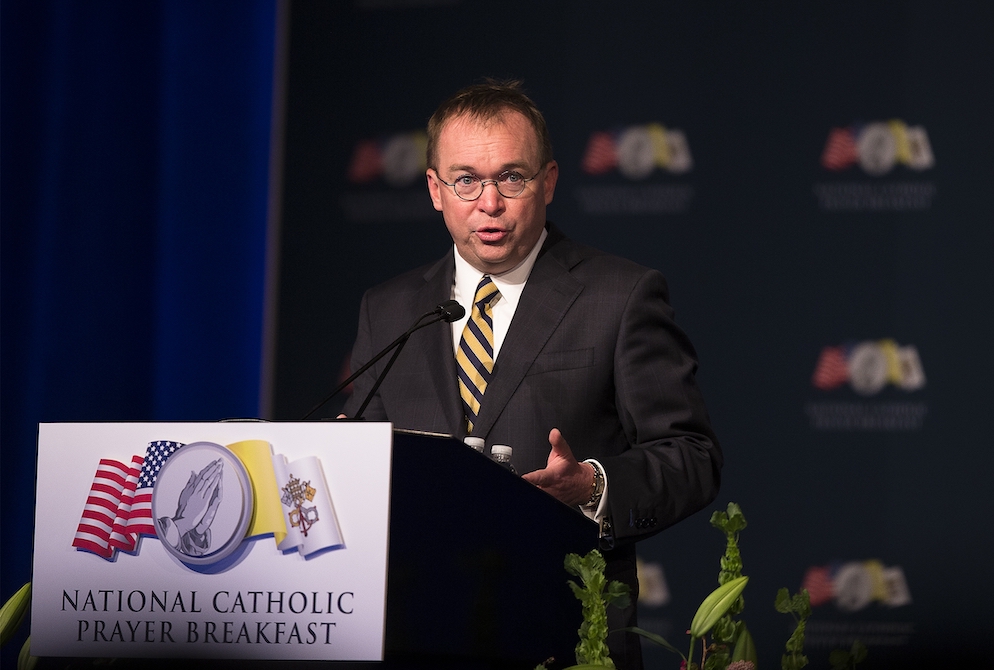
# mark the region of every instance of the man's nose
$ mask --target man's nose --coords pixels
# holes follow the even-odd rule
[[[487,180],[482,182],[483,190],[477,201],[480,209],[491,216],[496,216],[503,212],[505,208],[504,198],[497,189],[496,181],[492,180]]]

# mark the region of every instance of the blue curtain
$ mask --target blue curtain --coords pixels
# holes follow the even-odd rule
[[[93,421],[213,420],[259,414],[263,326],[270,143],[277,20],[276,0],[251,2],[4,2],[0,7],[2,55],[2,129],[0,221],[2,225],[2,331],[0,447],[2,458],[2,598],[7,599],[30,575],[34,496],[58,495],[59,481],[34,480],[38,422]]]

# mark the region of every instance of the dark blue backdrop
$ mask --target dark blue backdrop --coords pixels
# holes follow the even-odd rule
[[[772,609],[778,587],[819,586],[807,643],[813,668],[826,668],[829,651],[859,637],[871,648],[870,668],[911,667],[929,661],[951,664],[982,653],[970,645],[994,591],[984,576],[993,544],[984,529],[994,508],[980,476],[994,468],[992,441],[983,416],[992,399],[993,190],[994,8],[988,3],[895,0],[886,2],[580,2],[564,0],[498,6],[464,1],[356,0],[349,8],[313,1],[293,4],[289,66],[279,339],[275,416],[297,418],[338,378],[353,339],[359,298],[366,287],[441,256],[449,242],[425,192],[423,175],[403,161],[439,100],[482,76],[519,77],[547,116],[561,176],[549,216],[570,236],[659,269],[668,278],[678,321],[693,339],[701,359],[699,378],[727,458],[718,506],[739,501],[751,523],[740,539],[749,584],[745,617],[755,635],[763,667],[778,667],[790,619]],[[664,569],[671,601],[639,607],[645,626],[682,644],[695,607],[714,584],[723,543],[707,522],[710,509],[639,545],[641,558]],[[847,377],[837,387],[813,382],[824,348],[835,352]],[[664,135],[675,143],[682,136],[693,163],[680,167],[648,141]],[[883,373],[884,352],[902,350],[908,370],[894,366],[881,388],[860,386],[859,380]],[[821,160],[833,128],[850,144]],[[645,150],[653,152],[648,171],[631,170]],[[676,657],[663,654],[650,667],[677,667]],[[917,352],[925,378],[913,383],[913,353]],[[605,150],[586,159],[597,137]]]
[[[147,2],[4,2],[0,6],[2,57],[2,201],[2,421],[2,598],[7,599],[30,575],[36,438],[38,422],[130,420],[211,420],[260,414],[267,215],[277,9],[274,1],[227,3]],[[38,495],[58,495],[59,482],[38,481]],[[18,643],[4,649],[4,666],[18,652]]]

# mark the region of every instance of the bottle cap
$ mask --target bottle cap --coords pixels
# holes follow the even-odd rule
[[[464,438],[464,443],[472,448],[476,451],[482,453],[484,449],[485,443],[484,438],[475,436],[468,436]]]
[[[512,447],[505,445],[493,445],[491,448],[491,454],[495,456],[498,455],[505,455],[509,458],[512,454]]]

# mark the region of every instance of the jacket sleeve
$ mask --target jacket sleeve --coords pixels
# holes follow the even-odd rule
[[[607,517],[610,521],[614,537],[620,542],[641,539],[672,525],[708,505],[717,496],[723,459],[719,445],[711,427],[703,399],[695,380],[697,365],[696,355],[690,341],[673,320],[665,279],[657,271],[649,270],[639,279],[627,300],[621,318],[614,355],[617,413],[630,448],[616,455],[601,459],[608,481]]]

